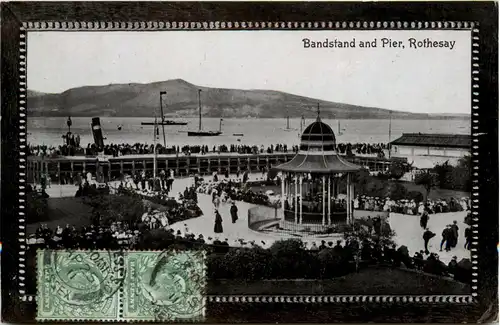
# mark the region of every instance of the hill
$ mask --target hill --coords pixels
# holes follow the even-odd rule
[[[203,115],[209,117],[255,117],[268,118],[283,117],[287,115],[291,117],[300,117],[303,113],[306,118],[315,117],[317,103],[320,104],[322,115],[326,117],[333,117],[341,119],[384,119],[389,117],[391,110],[369,107],[365,107],[341,103],[330,102],[271,90],[246,90],[200,87],[180,79],[175,79],[166,81],[143,84],[134,83],[126,84],[113,84],[101,86],[87,86],[70,89],[58,94],[46,94],[34,91],[28,91],[28,107],[30,116],[80,116],[84,117],[99,116],[134,117],[151,117],[159,106],[159,91],[167,91],[168,95],[164,99],[164,115],[183,117],[198,116],[198,89],[202,90],[201,96]],[[457,116],[426,114],[416,114],[404,112],[392,111],[392,118],[405,119],[470,118],[466,115]]]

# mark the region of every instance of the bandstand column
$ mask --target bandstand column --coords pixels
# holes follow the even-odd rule
[[[328,215],[327,224],[330,225],[331,221],[331,199],[332,201],[331,194],[331,177],[329,174],[328,179],[328,194],[327,192],[328,198]]]
[[[285,174],[286,173],[282,172],[281,179],[281,201],[282,219],[284,219],[285,213],[285,181],[286,179]]]
[[[325,177],[323,174],[322,179],[322,224],[324,227],[325,223]]]
[[[298,178],[296,175],[294,179],[295,181],[295,190],[294,201],[295,223],[298,223],[298,204],[297,200],[298,188]]]
[[[300,206],[299,215],[299,224],[302,224],[303,205],[303,191],[302,187],[303,183],[303,175],[301,175],[299,181],[299,202]]]

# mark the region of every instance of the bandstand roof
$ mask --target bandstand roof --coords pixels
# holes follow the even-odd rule
[[[349,162],[341,158],[335,150],[336,142],[334,132],[330,126],[322,122],[318,111],[318,116],[316,120],[306,128],[301,137],[300,149],[297,155],[290,161],[272,168],[276,171],[303,173],[311,173],[328,174],[359,171],[362,167]]]
[[[300,152],[290,161],[272,168],[278,171],[290,172],[301,173],[299,172],[307,173],[330,174],[348,172],[354,172],[362,169],[363,167],[353,164],[341,158],[335,151],[334,155],[330,152],[318,152],[316,153]]]

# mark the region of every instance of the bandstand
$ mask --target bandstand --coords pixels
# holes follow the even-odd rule
[[[354,189],[352,182],[352,173],[364,168],[340,158],[336,150],[336,141],[334,133],[330,126],[322,122],[319,111],[317,119],[305,129],[301,136],[299,151],[292,160],[274,167],[275,172],[281,172],[281,200],[280,227],[287,230],[302,231],[326,231],[334,225],[343,224],[352,222],[354,213],[353,209]],[[346,187],[345,191],[340,188],[341,184]],[[346,195],[339,195],[342,191]]]

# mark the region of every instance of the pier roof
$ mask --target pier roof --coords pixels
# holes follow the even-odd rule
[[[450,148],[456,148],[471,149],[471,135],[463,134],[436,134],[414,133],[404,133],[401,137],[391,142],[391,145],[416,146],[424,146]]]

